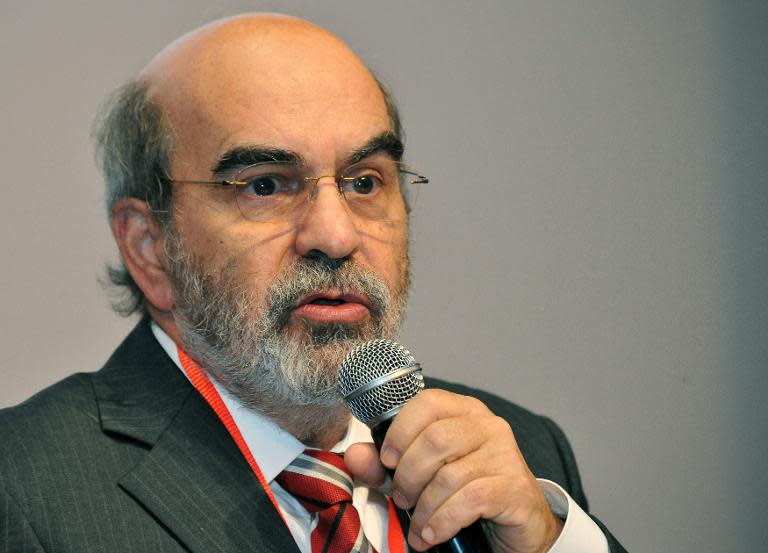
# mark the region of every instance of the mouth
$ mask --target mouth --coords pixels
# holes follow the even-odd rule
[[[357,323],[370,316],[370,305],[368,299],[361,294],[351,293],[343,293],[339,291],[324,291],[302,297],[297,303],[293,310],[293,314],[298,317],[320,323]]]

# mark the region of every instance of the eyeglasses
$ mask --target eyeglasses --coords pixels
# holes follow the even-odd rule
[[[411,211],[417,203],[420,185],[429,182],[426,177],[410,170],[403,164],[385,156],[375,156],[349,166],[337,175],[307,176],[301,166],[290,162],[264,162],[244,167],[228,178],[216,181],[176,180],[169,181],[177,184],[210,185],[232,190],[235,202],[245,219],[261,222],[277,222],[298,219],[316,196],[319,180],[326,178],[332,178],[351,211],[361,218],[377,221],[394,221],[403,218],[403,214]]]

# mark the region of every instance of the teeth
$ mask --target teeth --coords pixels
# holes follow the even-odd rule
[[[345,303],[341,300],[321,298],[320,298],[311,302],[311,303],[321,305],[339,305],[343,303]]]

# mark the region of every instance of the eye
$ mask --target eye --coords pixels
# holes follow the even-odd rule
[[[355,193],[360,194],[366,195],[372,193],[376,185],[376,181],[374,177],[369,175],[366,175],[355,177],[351,184],[351,188]]]
[[[350,174],[346,174],[342,178],[344,190],[349,194],[362,199],[371,199],[384,191],[386,184],[386,180],[382,177],[380,172],[369,168],[356,170]]]
[[[397,164],[391,158],[384,156],[375,156],[348,167],[342,174],[343,188],[348,195],[348,199],[356,198],[367,202],[376,201],[383,201],[392,194],[392,190],[397,190],[399,175]]]
[[[278,196],[287,198],[295,196],[301,188],[301,179],[297,176],[295,167],[288,164],[264,163],[247,167],[238,173],[235,178],[238,183],[238,195],[254,198],[270,198],[276,200]]]
[[[259,196],[269,196],[274,194],[283,188],[279,179],[274,176],[266,175],[250,179],[244,188],[245,192]]]

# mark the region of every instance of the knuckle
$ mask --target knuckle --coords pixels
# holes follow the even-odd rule
[[[427,404],[427,406],[433,406],[438,404],[445,397],[446,391],[438,389],[425,389],[417,395],[414,399]]]
[[[446,424],[435,423],[426,428],[422,434],[426,447],[431,451],[439,453],[444,451],[450,443],[451,437],[451,432]]]
[[[493,415],[487,423],[488,427],[495,432],[500,433],[512,433],[512,428],[506,420],[499,416]]]
[[[462,491],[466,505],[472,510],[478,512],[482,511],[484,506],[487,506],[490,502],[492,498],[492,488],[483,480],[478,481],[476,480],[464,487]]]
[[[464,401],[467,407],[468,411],[475,413],[489,412],[487,406],[480,400],[474,397],[470,396],[464,396]]]
[[[435,485],[442,489],[452,490],[458,487],[463,482],[463,478],[465,471],[455,463],[445,465],[435,474],[434,481]]]

